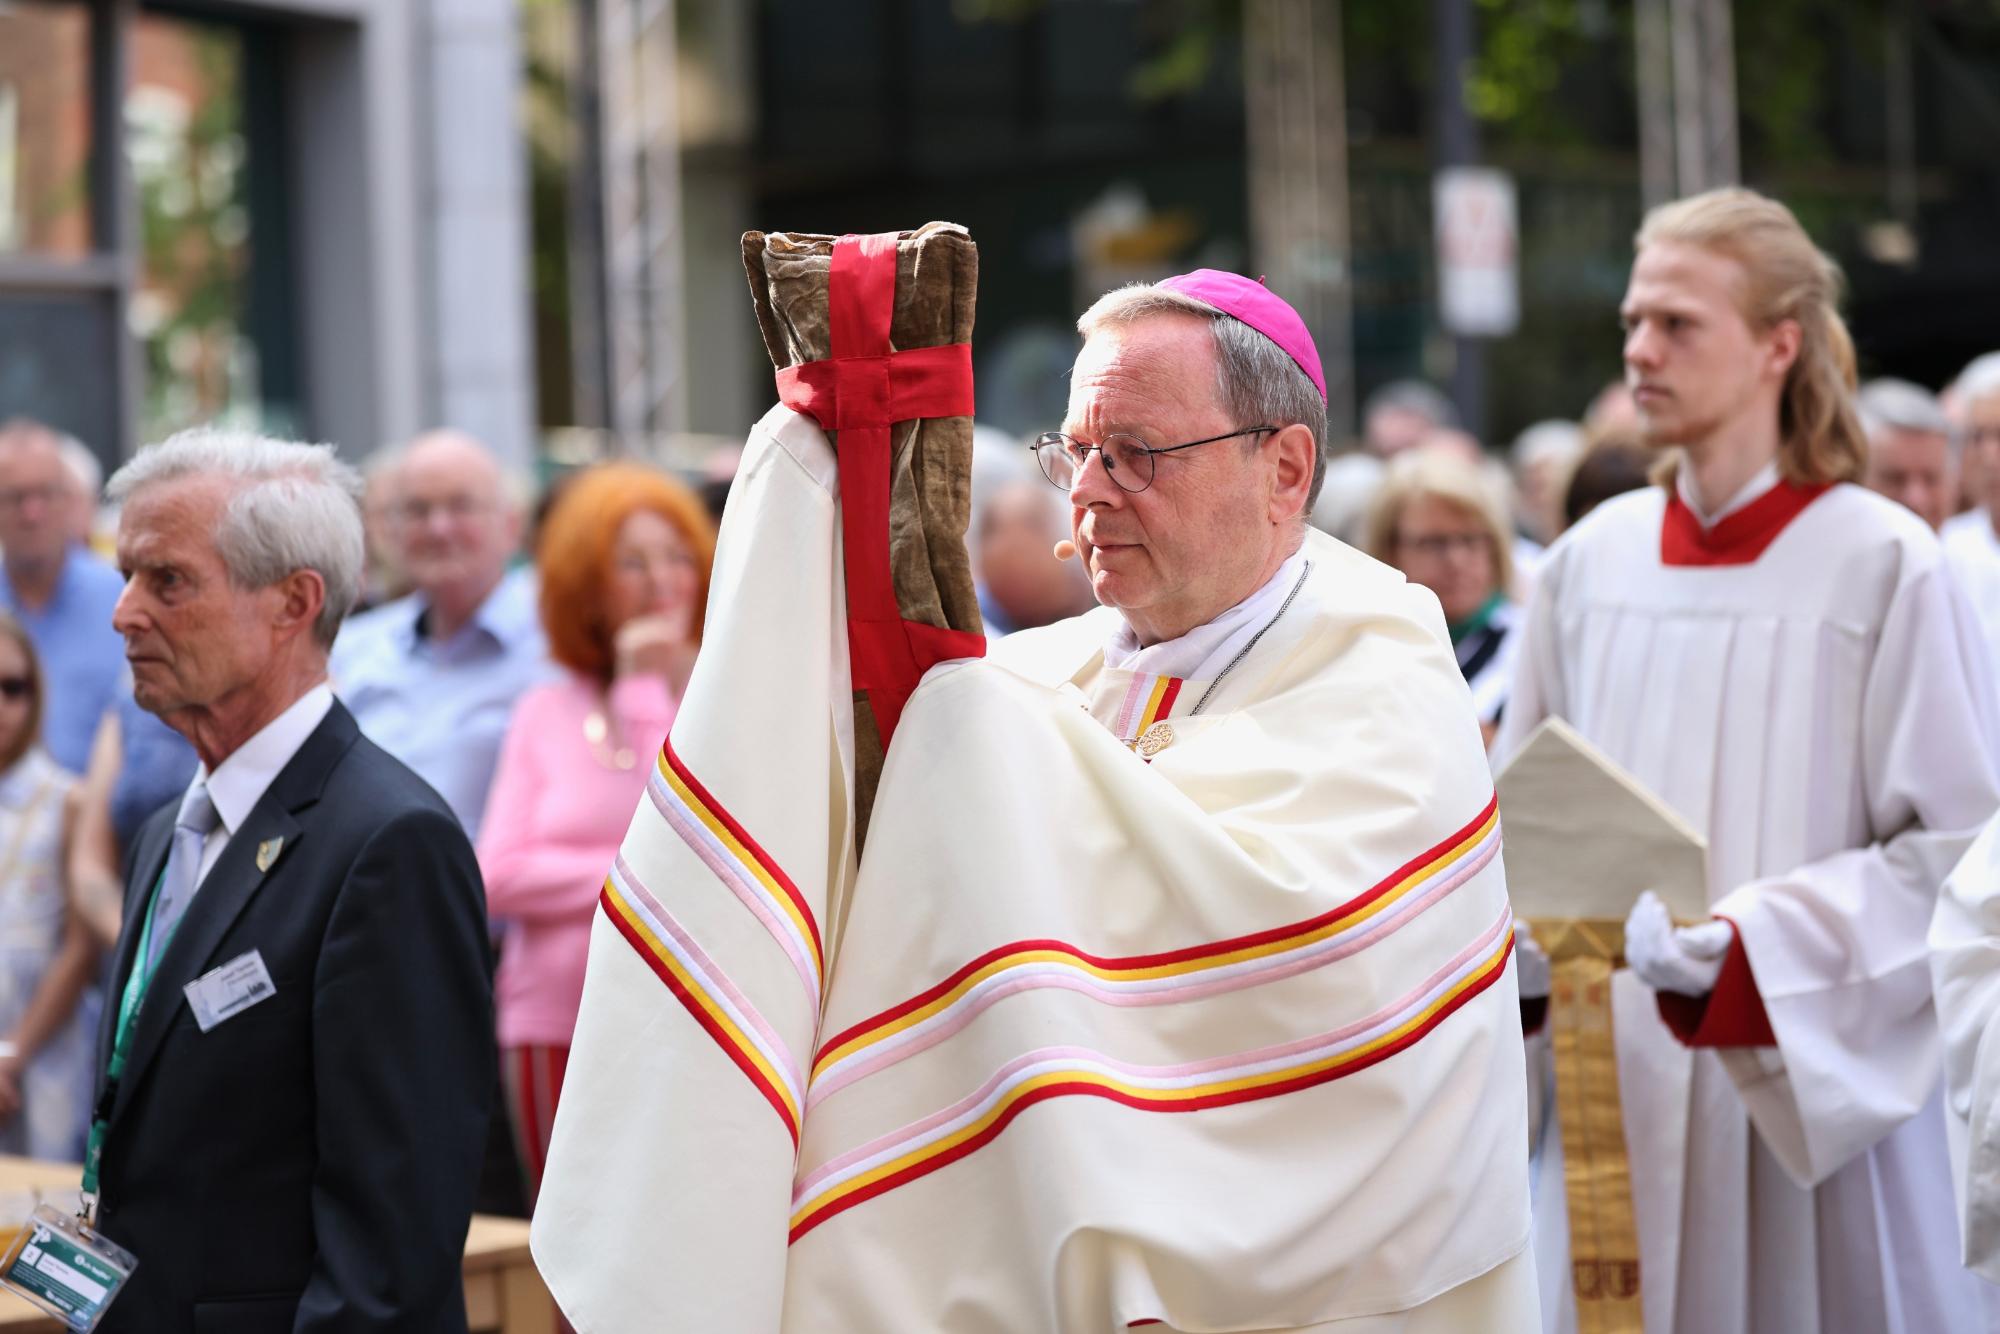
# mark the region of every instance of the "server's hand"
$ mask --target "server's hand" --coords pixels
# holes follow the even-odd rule
[[[1734,938],[1734,928],[1726,921],[1714,920],[1686,927],[1675,927],[1664,904],[1650,891],[1643,893],[1629,915],[1625,927],[1625,959],[1635,974],[1652,989],[1699,997],[1712,990]]]

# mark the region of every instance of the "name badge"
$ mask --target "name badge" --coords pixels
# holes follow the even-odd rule
[[[225,963],[187,984],[184,991],[200,1028],[205,1034],[217,1025],[275,994],[275,988],[259,951],[253,950]]]
[[[132,1255],[79,1220],[64,1215],[45,1202],[35,1209],[0,1261],[0,1285],[22,1296],[73,1331],[92,1331],[137,1265]]]

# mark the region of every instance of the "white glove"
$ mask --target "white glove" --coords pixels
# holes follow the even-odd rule
[[[1517,920],[1514,924],[1514,945],[1517,969],[1517,982],[1520,999],[1524,1001],[1546,1000],[1551,994],[1551,962],[1548,955],[1533,938],[1525,922]]]
[[[1625,927],[1625,958],[1632,971],[1652,989],[1699,997],[1712,991],[1734,938],[1734,929],[1727,921],[1715,920],[1676,929],[1664,904],[1650,891],[1643,893],[1629,915]]]

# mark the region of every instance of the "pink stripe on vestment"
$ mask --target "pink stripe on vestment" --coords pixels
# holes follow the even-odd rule
[[[1158,678],[1141,674],[1133,677],[1115,718],[1114,733],[1123,741],[1131,741],[1139,718]]]
[[[711,984],[734,1005],[736,1014],[765,1041],[764,1054],[776,1064],[787,1079],[794,1099],[798,1098],[805,1085],[800,1068],[787,1044],[744,994],[680,925],[660,901],[646,888],[620,853],[613,864],[620,887],[642,903],[657,926],[674,940],[703,975],[701,979]]]
[[[651,800],[673,830],[754,916],[791,960],[803,986],[814,1026],[818,1024],[820,1005],[820,986],[815,963],[797,936],[795,925],[782,915],[742,865],[686,807],[667,786],[657,768],[645,787]]]
[[[1472,963],[1481,959],[1512,926],[1511,908],[1505,905],[1496,921],[1408,994],[1369,1015],[1330,1032],[1256,1050],[1172,1066],[1146,1067],[1128,1064],[1091,1049],[1069,1046],[1038,1049],[1010,1060],[972,1094],[938,1112],[832,1158],[800,1179],[792,1195],[795,1209],[822,1181],[899,1144],[912,1141],[978,1107],[1018,1072],[1036,1064],[1065,1056],[1142,1077],[1165,1078],[1223,1071],[1329,1047],[1369,1031],[1405,1013],[1418,1009]]]
[[[1084,971],[1060,965],[1062,971],[1037,972],[968,993],[939,1016],[885,1040],[852,1066],[844,1059],[820,1074],[807,1092],[808,1109],[848,1085],[924,1051],[956,1035],[1000,999],[1032,990],[1060,989],[1083,994],[1111,1006],[1134,1007],[1181,1003],[1288,978],[1349,957],[1385,938],[1475,876],[1493,860],[1500,846],[1497,836],[1489,835],[1477,852],[1419,896],[1405,899],[1351,939],[1326,941],[1269,956],[1261,965],[1218,978],[1191,972],[1183,985],[1138,990],[1129,985],[1115,987]]]

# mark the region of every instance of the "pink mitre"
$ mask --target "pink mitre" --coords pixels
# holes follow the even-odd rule
[[[1268,337],[1303,370],[1325,400],[1327,391],[1319,354],[1303,320],[1292,306],[1260,283],[1236,274],[1210,269],[1202,269],[1165,279],[1157,286],[1193,297],[1224,312]]]

